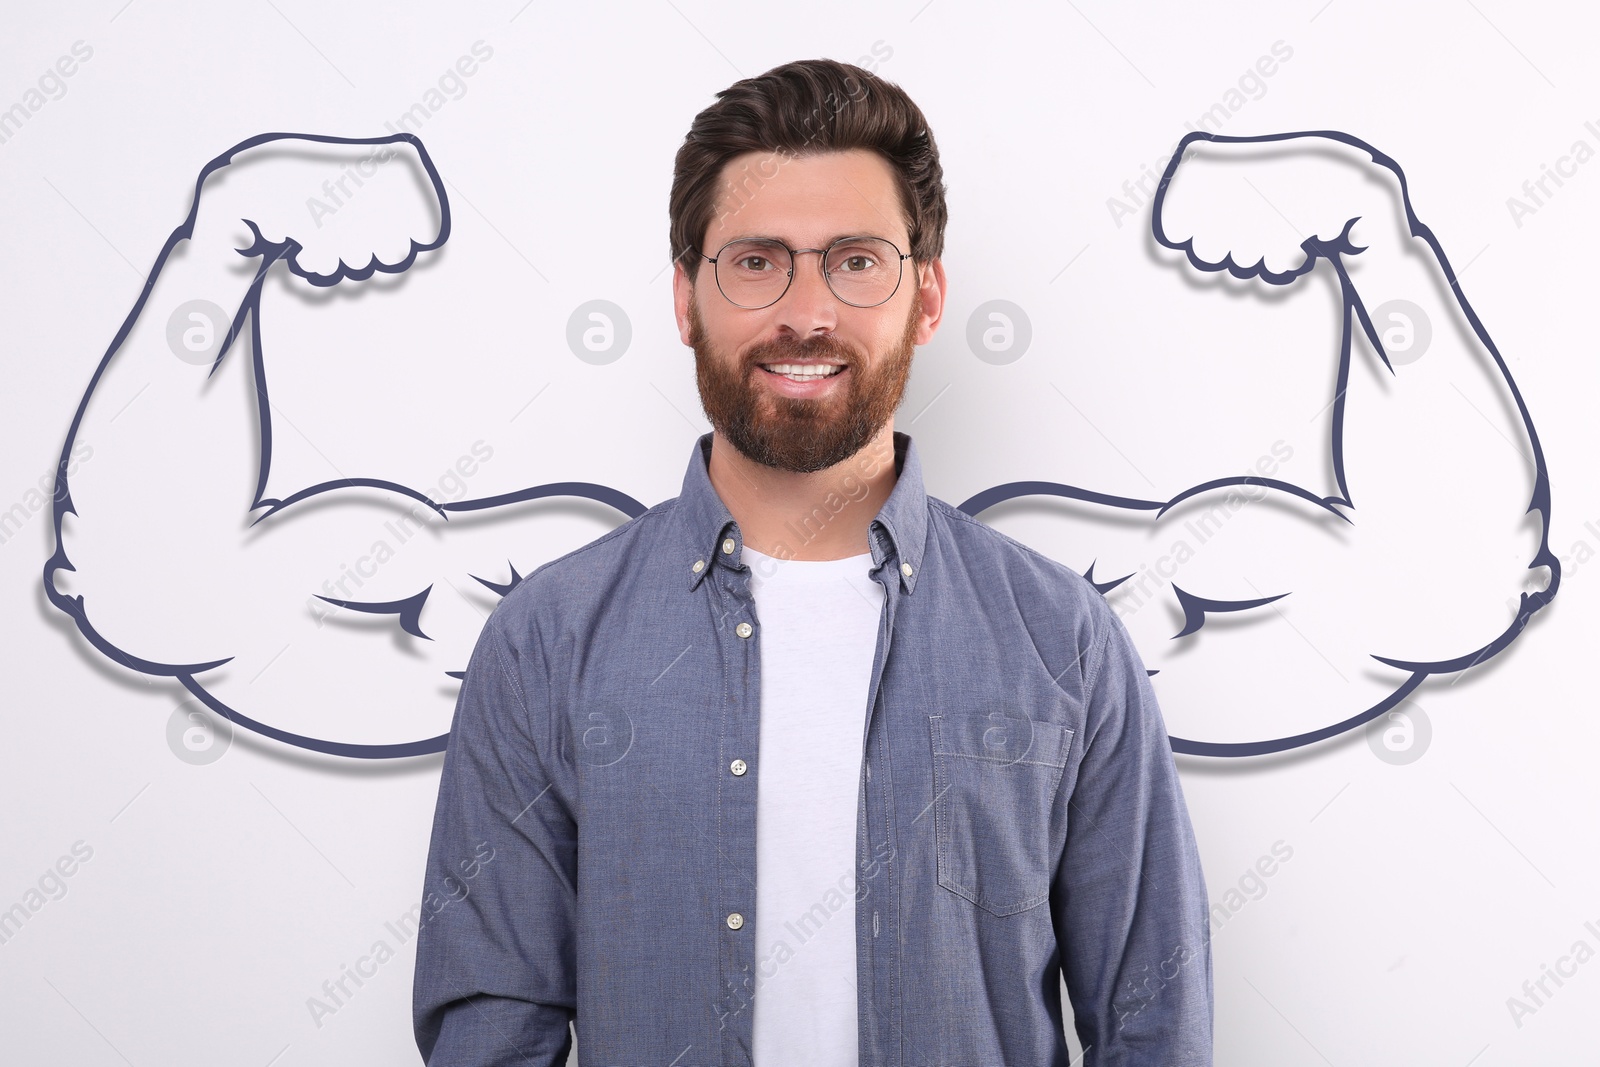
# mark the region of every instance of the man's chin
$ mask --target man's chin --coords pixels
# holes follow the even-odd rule
[[[767,415],[746,426],[746,433],[726,434],[739,450],[755,462],[778,469],[799,472],[811,472],[831,466],[826,460],[840,449],[841,428],[829,419],[816,417],[785,418],[781,415]],[[816,403],[812,401],[789,401],[793,403]],[[749,450],[739,447],[741,442],[749,446]],[[837,456],[833,462],[849,457]]]

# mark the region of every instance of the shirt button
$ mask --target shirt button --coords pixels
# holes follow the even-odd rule
[[[753,632],[753,627],[747,622],[740,622],[735,629],[736,634],[741,638],[748,638]]]
[[[734,912],[729,914],[726,921],[729,928],[736,930],[740,929],[744,923],[744,917],[739,912]]]
[[[704,567],[704,560],[697,560],[692,566],[691,570],[695,573],[699,573]]]
[[[747,765],[745,761],[741,759],[734,759],[730,765],[730,769],[733,774],[737,776],[743,776],[747,770]]]
[[[731,554],[736,546],[735,541],[731,538],[725,538],[722,543],[721,548],[724,554]]]
[[[903,562],[901,565],[901,570],[904,576],[910,577],[913,573],[912,565],[907,562]]]

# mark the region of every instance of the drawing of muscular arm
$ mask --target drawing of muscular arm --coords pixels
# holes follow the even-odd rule
[[[463,668],[487,606],[521,580],[506,551],[519,536],[484,522],[444,523],[452,515],[501,508],[548,496],[579,496],[605,503],[629,516],[645,510],[633,497],[591,482],[553,482],[485,498],[436,499],[421,488],[356,470],[268,495],[274,438],[299,432],[268,396],[271,361],[337,357],[337,352],[263,351],[261,292],[269,278],[319,290],[400,274],[447,242],[451,221],[443,184],[421,143],[411,134],[362,139],[264,133],[235,146],[202,168],[188,216],[168,238],[138,298],[96,370],[71,423],[57,472],[54,551],[43,569],[46,594],[103,656],[138,672],[176,678],[220,715],[288,743],[348,756],[393,756],[440,750],[452,702],[450,674]],[[339,578],[382,530],[397,530],[410,543],[377,573],[358,578],[359,590]],[[343,206],[329,218],[307,210],[308,199],[330,197]],[[92,443],[93,462],[69,464],[74,443]],[[314,309],[319,324],[342,313],[338,301]],[[432,596],[434,582],[452,582],[463,595]],[[330,195],[328,174],[342,175]]]
[[[1155,241],[1183,255],[1180,267],[1278,286],[1295,285],[1316,270],[1332,271],[1344,309],[1332,390],[1331,492],[1252,475],[1213,479],[1157,501],[1111,496],[1056,482],[1013,482],[986,490],[960,505],[972,514],[1014,497],[1042,494],[1078,501],[1084,559],[1076,562],[1124,615],[1146,625],[1141,650],[1181,700],[1162,699],[1184,723],[1173,731],[1174,750],[1219,755],[1258,754],[1303,745],[1349,729],[1391,707],[1428,676],[1474,667],[1505,647],[1557,590],[1560,564],[1547,545],[1550,490],[1543,454],[1525,403],[1432,231],[1414,215],[1404,174],[1393,160],[1348,134],[1322,132],[1250,137],[1188,135],[1173,155],[1151,210]],[[1253,619],[1282,622],[1324,662],[1287,670],[1247,624]],[[1310,679],[1322,677],[1318,689],[1358,688],[1368,676],[1387,694],[1380,700],[1336,698],[1316,712]],[[1152,567],[1156,552],[1176,544],[1193,553],[1166,554]],[[1242,650],[1221,666],[1230,641]]]
[[[319,286],[406,270],[420,253],[440,246],[448,238],[448,218],[423,199],[392,187],[387,198],[373,192],[368,219],[382,215],[382,226],[343,225],[316,231],[304,213],[307,161],[286,154],[323,147],[372,159],[378,146],[358,150],[343,140],[268,135],[245,142],[208,163],[197,182],[190,216],[173,232],[128,317],[92,378],[67,438],[95,441],[101,467],[87,466],[68,480],[64,463],[57,471],[57,550],[45,566],[46,587],[56,605],[74,615],[101,653],[126,666],[152,674],[194,673],[226,659],[232,650],[215,648],[200,656],[173,658],[164,648],[199,649],[208,633],[223,641],[215,622],[192,614],[166,618],[154,628],[145,612],[160,612],[161,591],[191,606],[204,602],[203,592],[183,585],[202,573],[223,588],[228,583],[213,569],[249,521],[280,503],[263,499],[273,430],[258,350],[252,391],[255,420],[234,394],[222,395],[213,376],[228,355],[249,359],[261,287],[276,264]],[[185,525],[170,538],[149,538],[148,586],[119,605],[116,593],[97,603],[94,556],[114,540],[103,536],[114,525],[124,533],[168,529],[178,515]],[[405,167],[389,160],[371,176],[374,185],[399,186]],[[392,154],[404,153],[438,180],[415,144],[382,145]],[[383,488],[414,497],[407,487],[383,484]]]

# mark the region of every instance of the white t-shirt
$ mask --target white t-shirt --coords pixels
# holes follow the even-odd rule
[[[827,561],[782,560],[744,547],[743,560],[752,568],[751,589],[761,633],[761,677],[757,799],[756,971],[753,1001],[753,1067],[859,1067],[855,894],[857,809],[869,685],[884,598],[884,587],[869,577],[871,553]]]

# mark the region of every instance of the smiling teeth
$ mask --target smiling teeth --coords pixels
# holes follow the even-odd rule
[[[793,380],[813,380],[826,377],[831,377],[844,369],[842,365],[814,365],[772,364],[763,366],[769,371],[780,374]]]

